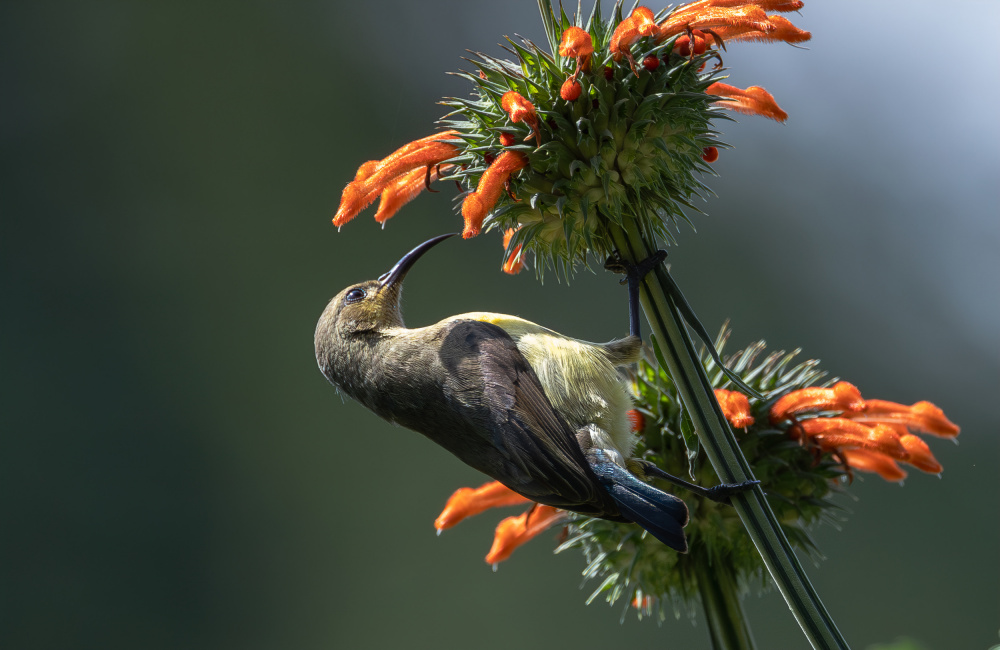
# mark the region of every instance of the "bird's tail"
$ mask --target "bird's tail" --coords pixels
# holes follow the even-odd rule
[[[687,506],[682,499],[658,489],[642,481],[625,469],[614,463],[602,449],[592,448],[586,454],[591,467],[599,479],[602,486],[617,504],[622,515],[638,524],[667,546],[683,553],[688,550],[683,528],[688,523],[689,517]]]

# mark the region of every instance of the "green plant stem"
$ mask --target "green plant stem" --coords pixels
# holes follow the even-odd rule
[[[732,571],[725,568],[715,570],[705,562],[697,564],[695,575],[713,648],[717,650],[752,650],[756,647],[739,597],[737,585]]]
[[[729,483],[753,480],[751,468],[745,459],[714,396],[713,389],[672,297],[666,289],[669,284],[665,268],[661,265],[643,279],[640,294],[641,305],[666,361],[666,370],[674,381],[703,448],[720,480]],[[849,647],[810,582],[767,502],[764,492],[759,485],[732,498],[732,502],[778,588],[813,648],[845,649]],[[610,235],[622,258],[634,264],[656,252],[652,237],[644,237],[634,219],[626,214],[622,227],[611,225]]]

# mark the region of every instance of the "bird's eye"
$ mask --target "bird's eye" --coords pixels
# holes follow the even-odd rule
[[[358,302],[364,299],[367,295],[365,291],[361,289],[353,289],[348,292],[345,298],[345,302],[348,304]]]

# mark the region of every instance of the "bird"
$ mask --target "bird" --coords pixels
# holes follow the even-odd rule
[[[635,522],[670,548],[686,553],[687,543],[683,530],[690,517],[685,501],[646,482],[655,476],[725,504],[731,495],[756,483],[724,484],[710,488],[693,485],[634,455],[637,438],[627,422],[633,399],[618,369],[639,360],[641,345],[634,316],[631,335],[602,344],[572,338],[516,316],[487,312],[471,312],[448,317],[430,326],[406,328],[399,308],[403,279],[421,256],[456,233],[434,237],[409,251],[382,277],[344,287],[327,305],[317,323],[314,340],[318,369],[335,387],[384,419],[424,435],[470,466],[534,502],[613,521]],[[634,279],[663,259],[659,257],[629,268],[630,290]]]

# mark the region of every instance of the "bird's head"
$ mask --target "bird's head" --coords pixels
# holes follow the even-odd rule
[[[331,300],[318,322],[315,341],[318,354],[322,338],[326,341],[342,340],[366,332],[377,333],[393,327],[402,327],[403,323],[399,305],[403,279],[408,271],[422,255],[434,246],[455,234],[451,233],[433,238],[419,245],[401,258],[392,269],[375,280],[371,280],[352,285],[344,289]]]

